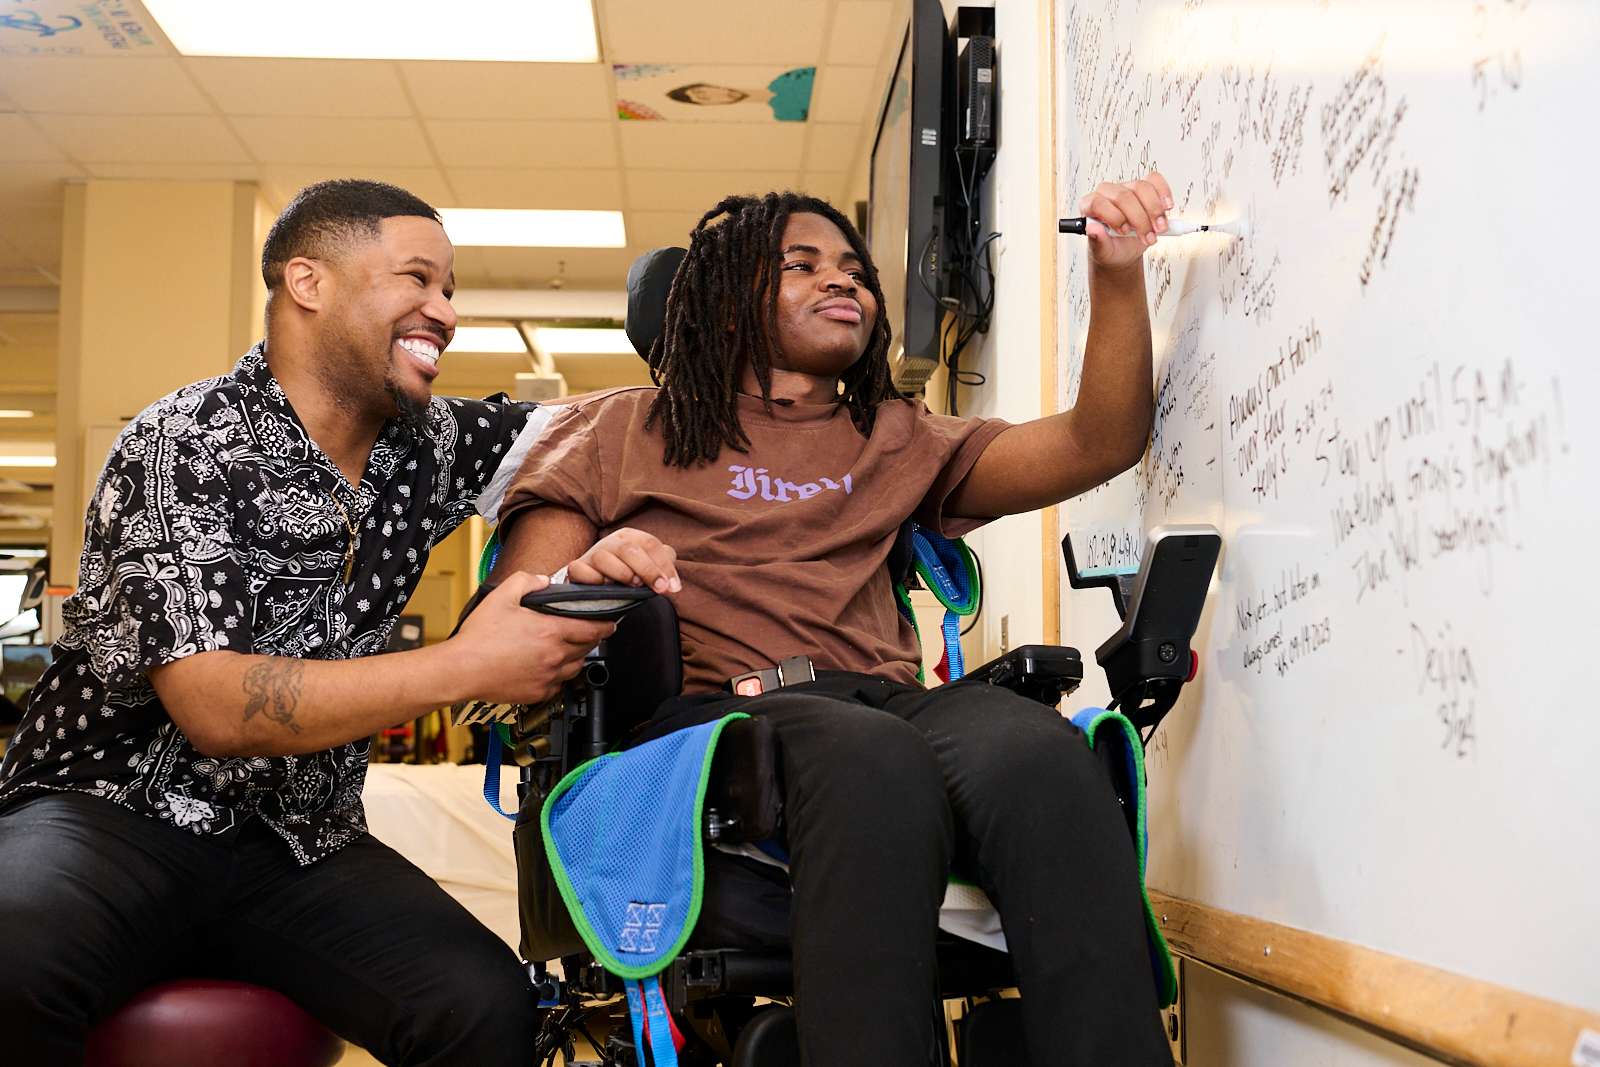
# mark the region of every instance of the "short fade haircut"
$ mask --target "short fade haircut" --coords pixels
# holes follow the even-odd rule
[[[307,186],[294,197],[273,224],[263,245],[261,274],[270,295],[280,286],[286,264],[293,258],[333,259],[346,246],[360,240],[378,237],[381,223],[384,218],[414,216],[441,222],[438,212],[423,200],[401,188],[382,182],[357,179],[336,179]]]

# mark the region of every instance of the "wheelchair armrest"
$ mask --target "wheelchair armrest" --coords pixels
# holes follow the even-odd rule
[[[758,843],[777,836],[782,810],[782,793],[779,782],[778,742],[770,720],[759,717],[734,720],[722,732],[713,761],[707,790],[705,835],[708,841],[722,844]]]
[[[1057,705],[1063,696],[1075,690],[1081,682],[1083,672],[1081,654],[1071,647],[1044,645],[1023,645],[967,673],[962,680],[999,686],[1050,706]]]

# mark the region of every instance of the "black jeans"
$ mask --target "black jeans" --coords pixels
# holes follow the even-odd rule
[[[514,952],[411,863],[368,835],[311,867],[298,867],[284,844],[259,822],[248,823],[230,840],[202,838],[88,795],[55,794],[22,801],[0,812],[0,1040],[7,1064],[59,1066],[82,1062],[86,1034],[96,1022],[150,983],[173,977],[223,977],[280,989],[337,1033],[389,1064],[530,1065],[536,1024],[532,991]]]
[[[925,691],[859,675],[829,674],[816,682],[747,699],[689,696],[663,707],[660,726],[741,710],[770,719],[779,737],[792,896],[788,917],[796,977],[796,1006],[805,1063],[813,1067],[921,1067],[931,1059],[937,915],[952,868],[981,885],[997,907],[1019,980],[1028,1046],[1033,1067],[1153,1067],[1172,1063],[1160,1024],[1138,884],[1136,852],[1106,771],[1077,729],[1051,708],[984,684],[958,684]],[[753,880],[730,859],[711,859],[699,943],[730,934],[723,909],[749,911],[727,894],[748,892]]]

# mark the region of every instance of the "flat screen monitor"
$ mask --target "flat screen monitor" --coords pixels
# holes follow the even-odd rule
[[[915,0],[911,19],[881,109],[871,158],[867,239],[878,271],[892,333],[890,361],[896,385],[906,391],[918,391],[940,363],[945,227],[941,196],[948,122],[944,99],[951,41],[940,0]]]

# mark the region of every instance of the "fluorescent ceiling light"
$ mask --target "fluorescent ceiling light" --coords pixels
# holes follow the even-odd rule
[[[534,343],[541,351],[553,354],[629,354],[635,351],[624,330],[619,328],[560,328],[546,327],[535,329]]]
[[[457,0],[443,7],[430,0],[275,0],[267,6],[235,0],[145,0],[144,6],[181,54],[190,55],[339,59],[442,60],[594,63],[599,58],[591,0]]]
[[[526,354],[528,348],[520,332],[514,326],[463,326],[457,328],[446,352]]]
[[[0,409],[0,418],[33,418],[34,412],[30,410],[16,409]]]
[[[15,559],[40,559],[46,556],[46,549],[28,548],[0,547],[0,556],[8,556]]]
[[[56,466],[53,443],[38,441],[11,441],[0,443],[0,468],[15,467],[45,468]]]
[[[625,247],[626,239],[622,212],[606,210],[556,210],[446,209],[440,211],[447,235],[454,245],[461,247]]]

